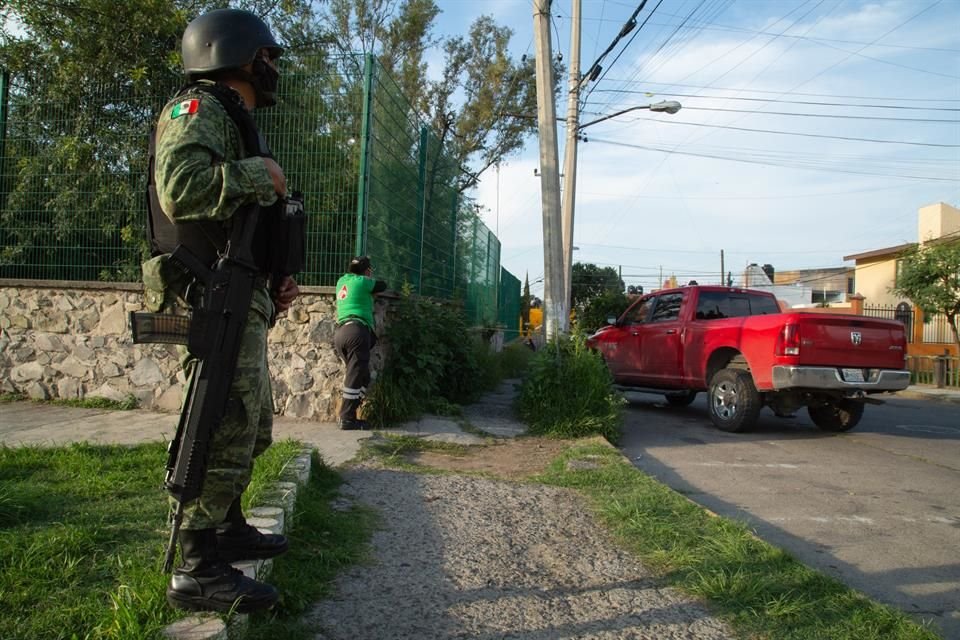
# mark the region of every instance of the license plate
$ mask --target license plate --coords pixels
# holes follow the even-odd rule
[[[862,369],[857,369],[843,368],[842,373],[843,377],[846,382],[861,383],[865,381]]]

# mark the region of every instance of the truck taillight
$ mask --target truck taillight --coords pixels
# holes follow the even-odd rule
[[[776,344],[776,355],[781,356],[798,356],[800,353],[800,346],[801,342],[800,335],[800,328],[798,324],[786,324],[783,328]]]

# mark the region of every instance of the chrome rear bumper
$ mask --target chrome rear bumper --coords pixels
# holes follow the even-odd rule
[[[841,373],[841,368],[825,367],[773,366],[773,386],[775,390],[781,390],[801,388],[812,389],[847,390],[862,390],[867,392],[904,390],[909,384],[911,375],[909,370],[861,369],[868,374],[863,382],[845,381]]]

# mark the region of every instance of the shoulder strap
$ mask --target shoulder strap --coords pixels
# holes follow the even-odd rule
[[[181,243],[206,264],[212,264],[227,245],[228,235],[222,223],[209,221],[174,224],[163,211],[160,204],[156,186],[155,169],[157,128],[153,127],[150,132],[147,177],[147,224],[148,238],[152,256],[171,252]],[[174,99],[193,93],[203,93],[211,96],[220,104],[237,127],[247,155],[263,155],[271,157],[265,141],[249,113],[240,103],[232,90],[221,85],[206,83],[194,83],[181,87]]]
[[[178,96],[199,92],[212,96],[222,106],[239,130],[244,148],[248,156],[254,156],[273,157],[264,139],[250,113],[240,102],[238,94],[232,89],[218,83],[200,82],[187,85],[178,92]]]

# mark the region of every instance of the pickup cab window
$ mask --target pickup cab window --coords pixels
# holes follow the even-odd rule
[[[763,315],[779,313],[780,311],[775,299],[767,296],[721,292],[702,292],[699,297],[696,315],[696,320],[710,320],[757,315]]]
[[[654,298],[647,298],[634,305],[625,315],[623,324],[628,325],[633,325],[645,323],[649,317],[651,309],[653,305]]]
[[[679,318],[683,295],[682,293],[674,293],[672,294],[665,294],[657,297],[656,307],[649,322],[661,322],[675,320]]]

